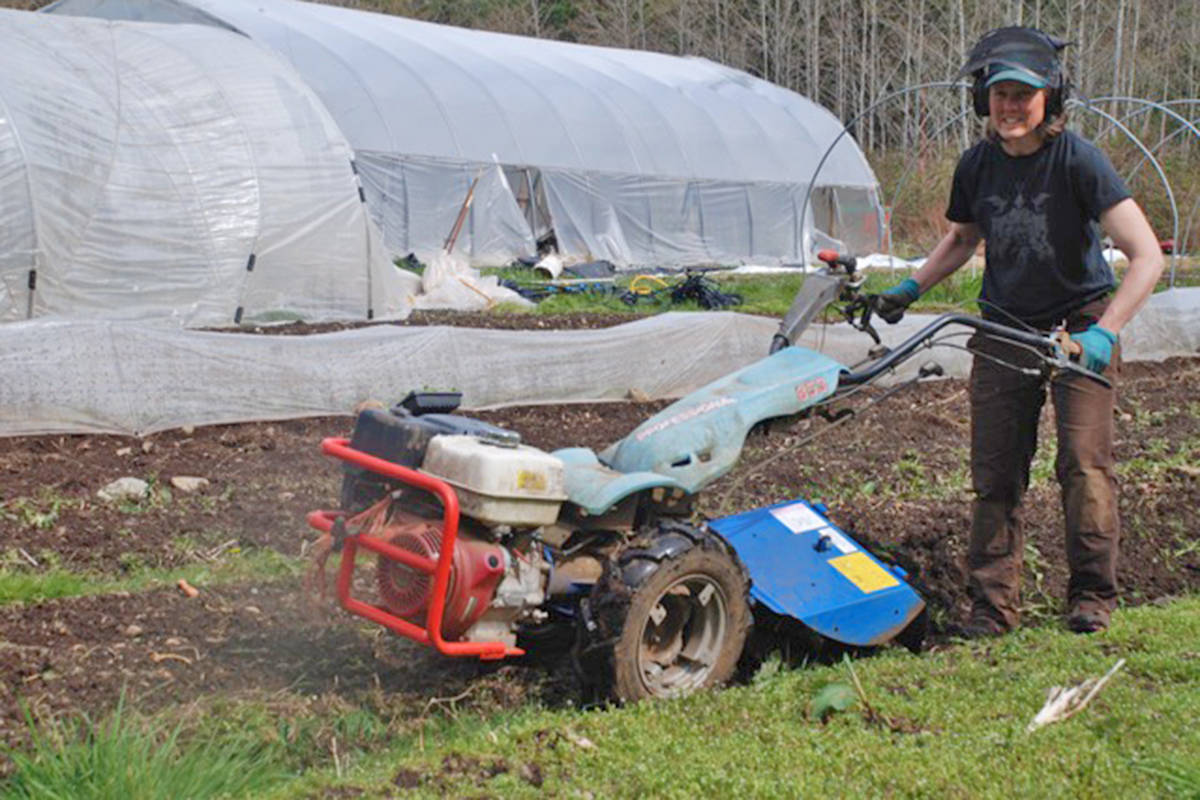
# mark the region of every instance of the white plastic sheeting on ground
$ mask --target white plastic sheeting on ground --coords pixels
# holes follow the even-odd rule
[[[264,336],[187,331],[140,323],[37,320],[0,326],[0,435],[81,432],[146,433],[181,426],[349,413],[356,404],[369,398],[393,403],[411,389],[453,389],[463,392],[465,408],[526,404],[619,400],[632,394],[658,398],[679,396],[765,355],[777,320],[731,313],[675,312],[603,330],[559,331],[509,331],[438,327],[381,326],[312,336]],[[1156,295],[1121,337],[1127,359],[1155,359],[1200,353],[1200,289],[1179,289]],[[863,359],[872,343],[866,335],[841,324],[811,327],[799,342],[850,366]],[[937,348],[906,363],[892,379],[910,377],[927,360],[937,360],[950,376],[965,376],[971,359],[961,350]],[[934,318],[910,314],[898,326],[880,326],[885,340],[893,346]]]
[[[168,317],[187,326],[231,325],[240,316],[244,321],[394,318],[407,315],[417,280],[394,269],[364,209],[350,147],[321,102],[287,63],[231,32],[210,26],[138,24],[0,10],[0,321],[44,315],[135,318]]]
[[[482,276],[479,271],[469,266],[466,260],[452,254],[441,252],[434,255],[421,274],[421,294],[415,298],[414,309],[453,309],[470,311],[491,309],[499,303],[521,307],[532,307],[534,303],[513,290],[500,285],[500,279],[494,275]]]
[[[442,245],[474,174],[495,162],[503,164],[527,225],[512,230],[512,207],[473,206],[465,248],[479,260],[502,256],[532,255],[528,240],[541,234],[542,220],[548,214],[566,256],[632,265],[806,261],[806,234],[815,225],[859,252],[878,248],[881,217],[874,175],[851,136],[842,137],[822,168],[806,212],[803,195],[820,159],[842,131],[842,124],[816,102],[747,74],[703,59],[574,44],[470,30],[296,0],[60,0],[48,8],[52,12],[168,22],[210,21],[237,30],[290,61],[325,102],[359,155],[372,209],[393,249],[428,256]]]
[[[1152,296],[1144,307],[1123,330],[1120,337],[1123,357],[1129,360],[1161,360],[1175,355],[1200,353],[1200,288],[1176,288]]]
[[[438,327],[381,326],[310,336],[277,336],[180,330],[138,323],[31,321],[0,326],[0,435],[64,432],[146,433],[178,426],[347,413],[363,399],[396,402],[412,389],[461,390],[466,407],[624,399],[634,390],[654,398],[685,393],[764,354],[774,321],[729,313],[674,313],[598,331],[509,331]]]

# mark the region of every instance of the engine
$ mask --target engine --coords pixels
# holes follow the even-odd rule
[[[460,504],[460,518],[442,626],[446,638],[464,641],[503,641],[512,645],[518,625],[542,622],[551,566],[543,553],[542,528],[553,524],[566,497],[563,462],[555,456],[520,443],[519,434],[476,420],[447,413],[417,413],[401,404],[392,410],[370,409],[359,414],[350,447],[435,477],[452,486]],[[436,560],[441,550],[441,506],[435,496],[346,463],[342,491],[342,508],[355,515],[390,494],[393,500],[371,529],[372,535],[402,549]],[[433,577],[380,555],[376,571],[376,588],[380,604],[399,617],[423,625],[432,597]]]

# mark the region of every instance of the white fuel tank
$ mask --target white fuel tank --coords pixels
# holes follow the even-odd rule
[[[463,514],[490,525],[510,525],[516,527],[536,527],[553,523],[557,519],[561,504],[566,498],[563,461],[554,456],[531,446],[494,443],[471,435],[439,435],[431,438],[420,470],[455,487]]]

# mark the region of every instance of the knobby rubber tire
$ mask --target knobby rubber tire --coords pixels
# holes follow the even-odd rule
[[[585,679],[600,699],[621,702],[676,695],[721,685],[733,677],[752,625],[748,572],[731,547],[713,531],[677,520],[663,520],[623,547],[609,560],[590,597],[587,629],[581,632],[584,649],[579,660]],[[667,675],[679,678],[680,686],[662,686],[647,678],[640,665],[646,663],[645,641],[665,619],[664,608],[674,603],[672,615],[686,620],[673,639],[676,653],[688,654],[689,648],[702,650],[710,663],[692,665],[685,656],[686,667],[669,667]],[[698,607],[699,619],[692,623]],[[691,596],[698,588],[700,597]]]

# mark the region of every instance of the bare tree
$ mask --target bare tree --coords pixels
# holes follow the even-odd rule
[[[846,121],[888,94],[905,86],[953,78],[970,44],[987,29],[1003,25],[1029,23],[1074,42],[1065,58],[1078,92],[1086,97],[1108,93],[1164,98],[1174,95],[1195,97],[1200,90],[1200,2],[1193,0],[818,0],[328,0],[334,2],[442,22],[532,35],[706,57],[801,92]],[[853,132],[868,150],[919,146],[933,135],[933,145],[964,147],[976,133],[968,92],[938,89],[906,95],[865,117]],[[1143,114],[1139,125],[1165,124],[1161,118]],[[0,0],[7,5],[37,4],[46,0]],[[961,115],[962,123],[946,129],[947,122]]]

